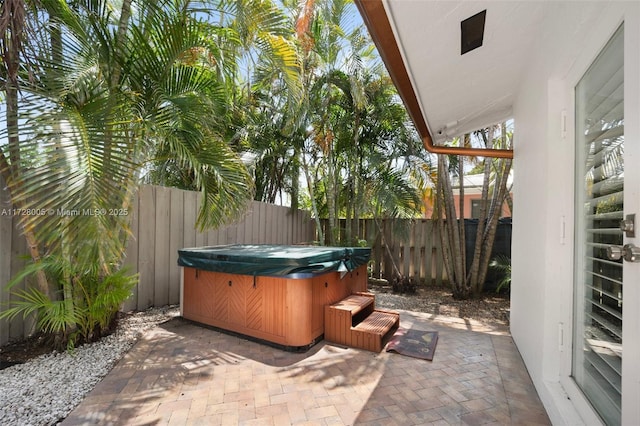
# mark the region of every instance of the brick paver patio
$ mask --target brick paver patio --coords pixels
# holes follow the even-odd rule
[[[194,325],[181,319],[175,319],[148,332],[65,420],[62,425],[100,424],[105,425],[287,425],[291,424],[326,425],[411,425],[550,424],[520,357],[506,329],[484,326],[478,323],[401,311],[401,327],[439,331],[439,339],[433,362],[426,361],[384,352],[378,353],[346,348],[322,342],[303,354],[291,353]]]

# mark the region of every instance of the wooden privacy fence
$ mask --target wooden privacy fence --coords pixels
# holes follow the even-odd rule
[[[447,278],[437,223],[429,219],[391,219],[387,220],[361,219],[354,240],[365,240],[367,245],[372,247],[372,258],[370,266],[373,277],[391,280],[395,277],[394,262],[402,276],[417,278],[419,284],[439,286],[447,282]],[[499,254],[511,258],[511,218],[502,218],[498,223],[491,258]],[[467,269],[471,267],[478,223],[478,219],[464,219]],[[489,268],[484,286],[485,290],[494,290],[503,274]],[[340,241],[345,241],[346,220],[341,220],[339,225],[340,233]],[[324,236],[328,235],[328,221],[324,219],[321,223],[324,231]],[[352,226],[352,233],[357,227]]]
[[[202,233],[195,230],[196,217],[200,206],[200,193],[149,185],[142,185],[134,201],[130,212],[133,236],[129,240],[125,264],[130,267],[130,271],[140,273],[140,279],[132,297],[125,302],[124,310],[142,310],[152,306],[160,306],[179,303],[180,291],[180,269],[177,264],[177,250],[181,248],[211,245],[244,243],[251,244],[265,243],[272,244],[298,244],[312,241],[315,234],[315,226],[307,212],[255,201],[241,220],[221,228]],[[0,217],[0,303],[10,301],[12,297],[5,289],[8,280],[24,267],[27,250],[25,239],[17,228],[17,219],[6,215]],[[33,321],[28,319],[24,321],[19,317],[10,322],[0,320],[0,346],[8,341],[26,336],[32,331]],[[0,209],[11,207],[7,192],[0,189]],[[23,283],[21,289],[28,285]]]
[[[0,213],[5,213],[0,215],[0,309],[2,309],[4,304],[11,299],[10,293],[6,291],[6,284],[14,275],[24,268],[26,263],[25,256],[28,252],[28,248],[24,237],[17,227],[18,221],[18,217],[13,217],[8,212],[12,205],[7,191],[3,190],[5,183],[0,177]],[[23,320],[20,316],[10,323],[5,320],[0,320],[0,345],[4,344],[10,339],[18,339],[29,334],[33,326],[33,319]],[[25,289],[25,283],[21,283],[21,285],[14,287],[16,290]]]
[[[384,219],[380,220],[368,219],[360,219],[358,229],[357,239],[366,241],[367,245],[372,247],[371,269],[374,277],[391,280],[394,276],[394,260],[401,274],[417,278],[419,282],[428,285],[441,285],[446,278],[439,235],[436,223],[429,219]],[[346,225],[346,220],[340,220],[341,240],[344,240],[344,232]],[[328,221],[322,220],[324,235],[327,235]]]

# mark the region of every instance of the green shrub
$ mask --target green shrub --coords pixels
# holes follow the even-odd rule
[[[8,288],[12,288],[24,279],[43,269],[51,282],[58,284],[58,290],[52,299],[36,288],[11,291],[17,300],[10,303],[6,310],[0,313],[0,318],[11,319],[21,314],[24,318],[35,313],[37,317],[36,325],[39,330],[54,337],[57,347],[70,349],[81,343],[94,341],[109,333],[115,325],[118,311],[123,302],[131,296],[132,290],[138,281],[138,275],[129,275],[125,269],[111,271],[89,270],[79,270],[68,260],[54,256],[48,256],[38,263],[29,265],[9,282]]]
[[[502,274],[501,279],[497,282],[496,292],[500,292],[503,287],[507,290],[510,290],[511,278],[511,259],[504,255],[497,255],[491,262],[489,266]]]

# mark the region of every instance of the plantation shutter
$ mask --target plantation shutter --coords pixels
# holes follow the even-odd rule
[[[574,378],[607,424],[620,424],[622,344],[623,271],[622,260],[608,260],[607,249],[610,245],[622,246],[623,234],[618,225],[623,216],[624,174],[623,151],[624,143],[623,54],[622,29],[620,29],[600,55],[576,87],[576,155],[577,161],[576,192],[577,196],[576,211],[577,236],[576,255],[576,332],[574,342]]]

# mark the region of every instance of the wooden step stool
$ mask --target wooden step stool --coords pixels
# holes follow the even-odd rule
[[[375,308],[375,296],[370,293],[355,293],[334,304],[325,306],[325,340],[335,343],[376,352],[380,352],[386,339],[399,327],[399,313]]]

